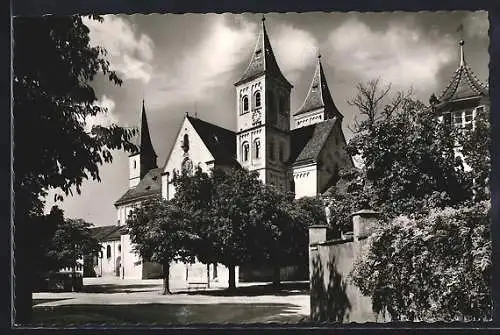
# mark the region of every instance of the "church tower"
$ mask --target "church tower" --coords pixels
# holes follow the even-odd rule
[[[286,163],[290,154],[290,94],[293,87],[283,75],[276,61],[265,26],[265,19],[263,16],[257,41],[249,64],[239,81],[235,83],[236,91],[236,100],[237,130],[236,135],[237,159],[241,166],[251,171],[258,171],[261,179],[264,183],[275,185],[283,190],[288,190],[288,186],[286,181],[287,169]]]
[[[148,171],[157,167],[157,156],[154,150],[150,136],[144,103],[143,99],[140,129],[138,134],[135,139],[135,144],[138,148],[138,151],[129,156],[129,187],[131,188],[135,187]]]
[[[326,79],[321,62],[321,55],[318,55],[318,58],[314,74],[306,97],[303,104],[294,115],[294,127],[298,128],[321,122],[336,117],[340,120],[344,119],[343,116],[338,110],[333,101]]]

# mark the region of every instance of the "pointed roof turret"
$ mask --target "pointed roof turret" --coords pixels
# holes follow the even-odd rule
[[[242,76],[235,84],[235,86],[254,79],[264,74],[269,75],[282,82],[286,86],[293,87],[282,73],[278,65],[272,49],[265,25],[265,18],[263,15],[261,27],[254,51],[249,64]]]
[[[453,75],[452,79],[450,81],[439,97],[439,101],[443,102],[452,100],[469,98],[479,96],[487,96],[489,93],[489,89],[487,84],[483,84],[477,77],[476,75],[468,65],[465,59],[464,46],[465,42],[461,39],[459,43],[460,49],[460,59],[459,66]]]
[[[141,115],[141,122],[139,131],[135,139],[135,144],[138,148],[138,152],[134,154],[140,154],[141,158],[140,162],[141,168],[141,178],[150,170],[157,167],[157,156],[153,147],[150,135],[148,123],[145,108],[144,99],[143,101]]]
[[[333,101],[326,79],[321,62],[321,55],[318,55],[318,58],[313,78],[309,88],[309,90],[303,104],[294,115],[298,115],[323,108],[325,109],[326,117],[324,118],[332,118],[336,116],[342,118],[343,116],[338,110]]]

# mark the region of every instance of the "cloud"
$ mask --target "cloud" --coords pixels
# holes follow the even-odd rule
[[[346,21],[329,35],[329,48],[333,55],[327,59],[334,66],[343,65],[336,70],[350,72],[363,81],[381,77],[383,81],[391,83],[399,89],[404,89],[424,87],[428,89],[434,89],[438,84],[438,74],[441,67],[454,59],[456,51],[454,42],[438,36],[424,35],[422,31],[408,22],[395,21],[390,23],[386,30],[374,31],[366,24],[354,18]]]
[[[484,11],[478,11],[474,12],[470,12],[466,17],[464,21],[464,30],[467,37],[472,38],[488,38],[489,23],[488,16],[488,12]]]
[[[95,105],[108,109],[106,113],[99,113],[95,116],[88,116],[85,120],[85,130],[89,133],[94,125],[98,125],[106,127],[112,126],[110,125],[114,124],[118,124],[118,120],[116,116],[113,112],[116,105],[114,101],[105,95],[103,95],[100,100],[95,103]]]
[[[123,79],[133,79],[140,80],[147,84],[150,81],[153,70],[151,63],[153,56],[154,43],[148,35],[138,32],[135,26],[128,21],[120,17],[112,15],[105,15],[103,23],[85,18],[83,20],[90,30],[90,34],[91,44],[104,47],[107,50],[111,68],[119,73]]]
[[[179,61],[162,73],[155,76],[150,86],[155,91],[147,101],[154,109],[163,106],[167,103],[171,105],[182,104],[188,101],[201,102],[214,97],[208,92],[214,88],[228,85],[232,77],[232,71],[243,61],[250,57],[250,50],[254,45],[256,24],[247,21],[242,18],[231,18],[226,15],[217,15],[210,19],[200,42],[195,44],[192,48],[186,49],[179,54]]]
[[[303,69],[314,64],[314,60],[318,53],[318,43],[314,36],[308,32],[294,27],[290,25],[283,24],[278,26],[275,33],[270,38],[277,61],[286,78],[291,81],[297,80]]]

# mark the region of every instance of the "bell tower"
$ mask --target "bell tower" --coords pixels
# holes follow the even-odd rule
[[[154,150],[150,136],[144,103],[143,99],[140,129],[138,134],[135,139],[135,144],[138,148],[138,150],[129,156],[129,188],[135,187],[148,171],[157,167],[157,156]]]
[[[248,66],[241,78],[235,83],[236,93],[237,140],[237,160],[243,167],[251,171],[258,171],[262,181],[267,184],[272,184],[284,190],[290,189],[287,180],[287,163],[290,152],[290,94],[293,87],[283,75],[276,61],[265,25],[265,18],[263,17],[255,47]]]

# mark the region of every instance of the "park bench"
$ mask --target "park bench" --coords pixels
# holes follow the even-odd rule
[[[208,288],[208,283],[205,281],[199,281],[195,282],[188,282],[188,290],[195,289],[204,288]]]

